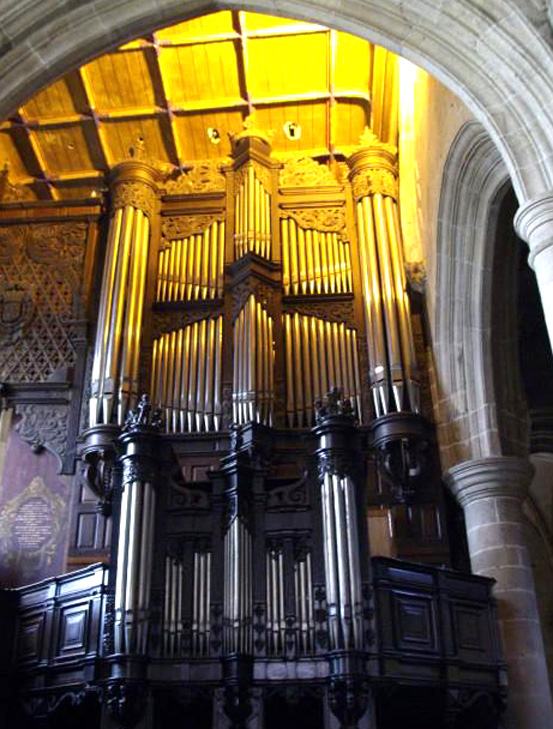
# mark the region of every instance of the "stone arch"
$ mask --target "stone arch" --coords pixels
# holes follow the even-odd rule
[[[255,11],[295,17],[331,26],[383,45],[417,63],[449,86],[471,108],[497,146],[509,171],[520,203],[553,189],[553,165],[547,163],[553,156],[553,110],[547,100],[553,100],[553,79],[548,71],[553,62],[553,51],[539,31],[539,26],[548,30],[546,10],[515,0],[490,0],[484,4],[476,0],[455,0],[437,5],[430,0],[373,0],[369,3],[350,0],[330,4],[325,0],[298,0],[292,4],[281,0],[242,0],[241,7]],[[138,35],[193,16],[236,6],[235,0],[86,0],[62,3],[57,0],[10,0],[4,4],[0,43],[0,118],[4,118],[31,95],[74,67]]]
[[[438,398],[437,418],[444,467],[448,468],[460,462],[504,454],[521,455],[525,449],[521,423],[521,397],[518,387],[504,384],[519,381],[516,365],[516,350],[504,358],[507,365],[501,373],[494,368],[492,299],[499,282],[494,280],[495,237],[501,205],[510,188],[508,172],[499,152],[481,124],[471,121],[462,126],[452,144],[444,168],[438,220],[437,247],[436,316],[434,331],[435,374]]]

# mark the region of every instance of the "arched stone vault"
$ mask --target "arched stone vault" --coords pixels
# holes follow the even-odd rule
[[[548,7],[537,8],[512,0],[451,0],[444,4],[429,0],[318,0],[291,2],[287,0],[246,0],[240,4],[244,9],[300,18],[353,33],[385,46],[419,64],[442,81],[461,97],[480,121],[499,149],[509,171],[520,203],[539,196],[553,188],[553,78],[550,72],[553,62],[552,48],[544,38]],[[0,118],[4,118],[34,93],[74,67],[136,36],[192,16],[237,6],[232,0],[73,0],[2,0],[0,38]]]

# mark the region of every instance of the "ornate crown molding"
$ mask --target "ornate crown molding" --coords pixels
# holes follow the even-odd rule
[[[320,232],[337,232],[342,240],[347,240],[346,219],[345,207],[319,207],[315,208],[299,208],[285,209],[281,210],[281,218],[292,217],[302,228],[316,230]]]
[[[226,179],[224,175],[221,171],[221,161],[206,161],[196,164],[190,171],[180,175],[175,179],[169,180],[165,186],[165,194],[169,195],[192,194],[198,194],[216,192],[224,192],[226,188]]]
[[[203,215],[184,215],[164,218],[162,225],[162,236],[165,241],[169,241],[186,238],[192,235],[202,233],[209,228],[212,223],[216,221],[224,221],[224,212],[216,212]]]
[[[327,165],[319,163],[309,157],[295,157],[284,160],[284,164],[279,174],[279,186],[284,188],[289,187],[304,187],[331,186],[335,187],[339,185],[337,180],[329,169]]]

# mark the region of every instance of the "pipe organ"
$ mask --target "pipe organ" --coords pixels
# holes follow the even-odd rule
[[[353,293],[351,253],[349,242],[341,240],[336,232],[328,232],[304,229],[292,218],[283,218],[281,222],[282,262],[282,283],[284,295],[311,295],[316,294]]]
[[[161,302],[171,302],[196,300],[217,299],[223,295],[225,235],[225,221],[215,221],[203,232],[190,235],[181,239],[169,240],[159,252],[158,261],[158,272],[156,290],[156,301]]]
[[[113,495],[116,524],[113,548],[113,637],[109,681],[115,686],[148,682],[143,656],[152,658],[156,677],[186,675],[190,692],[204,679],[228,725],[240,729],[255,716],[256,687],[326,680],[330,708],[343,727],[353,727],[377,695],[365,690],[373,617],[366,505],[390,510],[392,524],[440,511],[439,479],[419,456],[431,450],[432,436],[419,411],[419,385],[397,207],[395,151],[366,134],[349,160],[349,179],[334,177],[326,166],[309,159],[280,161],[272,155],[269,135],[250,125],[233,139],[231,160],[203,167],[197,179],[192,171],[166,187],[151,163],[134,157],[114,173],[109,228],[92,360],[89,428],[84,432],[83,458],[95,469],[108,450],[114,463],[121,448],[114,443],[123,425],[123,478],[112,465],[113,482],[97,492]],[[148,418],[136,413],[137,393],[149,391]],[[413,523],[401,528],[411,536]]]
[[[178,433],[210,431],[218,431],[221,426],[222,404],[222,336],[223,316],[211,319],[202,319],[178,330],[174,330],[163,334],[153,342],[151,381],[150,387],[154,403],[165,412],[165,424],[168,432]]]

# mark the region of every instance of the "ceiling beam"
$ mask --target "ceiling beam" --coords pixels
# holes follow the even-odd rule
[[[19,136],[19,142],[23,141],[26,148],[19,151],[26,167],[32,166],[37,172],[33,175],[33,182],[41,188],[46,194],[49,199],[55,200],[59,199],[56,190],[52,187],[48,177],[47,164],[42,152],[40,145],[33,131],[29,126],[24,111],[20,108],[16,115],[14,126],[22,131],[22,136]]]
[[[87,117],[93,122],[98,148],[102,157],[102,165],[107,172],[113,165],[113,158],[103,129],[101,125],[101,118],[97,111],[92,86],[85,67],[78,68],[77,74],[83,90],[86,104],[88,108],[88,112]]]
[[[247,38],[245,31],[243,12],[234,10],[232,13],[233,21],[239,35],[238,50],[238,69],[240,81],[240,85],[244,98],[247,103],[247,114],[251,115],[255,109],[249,92],[248,75],[248,55]]]
[[[182,151],[171,100],[168,93],[163,72],[161,57],[162,49],[157,40],[156,34],[152,33],[152,52],[150,55],[153,61],[150,68],[153,77],[154,87],[159,87],[162,103],[165,108],[167,122],[170,133],[169,137],[171,143],[174,162],[182,173],[183,165]]]

